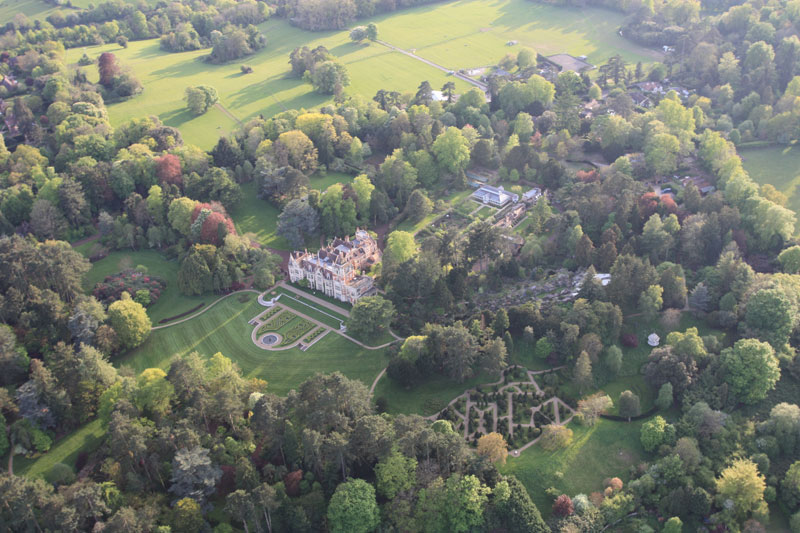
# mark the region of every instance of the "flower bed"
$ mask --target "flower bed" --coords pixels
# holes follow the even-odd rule
[[[307,336],[303,339],[304,344],[305,343],[309,343],[320,336],[320,335],[326,331],[326,329],[321,327],[318,327],[318,328],[314,330]]]
[[[261,321],[265,321],[272,317],[279,312],[283,308],[275,306],[266,311],[261,315],[257,318]]]
[[[286,345],[291,344],[296,341],[304,335],[306,335],[311,329],[315,327],[315,324],[305,319],[301,319],[289,329],[283,335],[283,340],[282,345]]]
[[[139,271],[130,269],[106,277],[103,282],[98,283],[92,291],[93,295],[100,301],[107,305],[119,300],[123,292],[128,292],[132,298],[139,300],[138,295],[139,291],[147,291],[149,298],[145,298],[145,302],[139,302],[146,306],[154,304],[158,299],[166,287],[166,283],[163,279],[143,273]]]
[[[281,327],[285,325],[296,316],[292,313],[288,311],[284,310],[284,311],[265,323],[260,327],[258,331],[258,335],[270,331],[277,331]]]

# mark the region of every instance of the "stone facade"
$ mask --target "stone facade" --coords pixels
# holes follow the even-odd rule
[[[362,274],[381,260],[381,253],[374,239],[364,230],[358,229],[353,238],[335,239],[327,246],[312,254],[306,250],[291,252],[289,259],[288,268],[291,282],[296,282],[306,279],[310,288],[321,291],[326,295],[344,302],[354,303],[361,297],[374,294],[376,290],[372,278]]]

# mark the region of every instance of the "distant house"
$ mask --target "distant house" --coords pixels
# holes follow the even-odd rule
[[[646,82],[641,82],[633,85],[642,91],[648,93],[661,94],[665,94],[666,91],[661,83],[650,81]]]
[[[650,97],[640,92],[630,92],[628,94],[632,100],[635,106],[646,108],[652,107],[653,103]]]
[[[497,207],[502,207],[512,202],[515,203],[519,201],[519,195],[505,191],[503,187],[495,187],[488,185],[483,185],[472,194],[472,198],[483,203]]]
[[[522,200],[527,203],[532,203],[537,201],[542,194],[540,188],[533,188],[523,193]]]

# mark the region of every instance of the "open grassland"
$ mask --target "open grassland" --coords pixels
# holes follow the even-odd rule
[[[268,390],[273,393],[283,395],[317,372],[328,373],[339,371],[351,378],[359,380],[369,386],[387,362],[383,351],[363,349],[337,334],[328,334],[305,352],[295,348],[283,351],[269,351],[258,348],[251,341],[252,326],[247,322],[265,309],[257,301],[255,294],[249,294],[246,302],[240,302],[241,295],[232,295],[199,316],[184,323],[153,332],[147,341],[140,347],[115,361],[118,366],[125,365],[132,367],[137,373],[149,367],[168,368],[171,359],[195,351],[208,358],[218,351],[238,364],[246,377],[257,377],[269,381]]]
[[[522,47],[529,47],[547,56],[559,53],[568,53],[575,56],[586,55],[590,63],[599,64],[618,53],[628,62],[647,62],[658,60],[660,54],[629,41],[617,33],[625,18],[623,14],[601,9],[584,7],[579,9],[544,5],[524,0],[504,0],[488,2],[484,0],[462,0],[453,2],[431,4],[380,16],[372,19],[378,26],[380,39],[407,50],[415,50],[417,55],[451,69],[472,68],[496,64],[506,53],[515,53]],[[519,41],[517,46],[507,46],[508,41]]]
[[[161,50],[157,39],[131,42],[126,50],[114,44],[68,50],[67,63],[76,63],[84,51],[94,58],[104,51],[113,51],[122,64],[132,69],[146,87],[143,93],[131,99],[107,106],[113,124],[144,115],[157,115],[168,125],[180,128],[186,140],[203,148],[210,148],[220,135],[229,131],[237,125],[235,120],[217,107],[199,117],[193,117],[186,108],[183,98],[186,87],[204,84],[214,86],[220,94],[220,104],[237,119],[243,120],[262,114],[267,117],[288,109],[315,108],[332,100],[332,96],[314,93],[311,85],[296,78],[289,78],[288,54],[298,46],[325,46],[347,66],[352,81],[346,92],[371,98],[380,88],[414,92],[421,81],[427,80],[437,89],[452,79],[442,71],[375,43],[352,44],[346,31],[311,33],[291,26],[285,20],[274,18],[259,26],[269,42],[266,48],[249,57],[223,65],[212,65],[201,60],[209,53],[209,49],[180,53],[169,53]],[[240,67],[244,63],[255,69],[252,74],[241,74]],[[464,91],[470,86],[464,82],[455,80],[459,91]],[[97,80],[96,68],[88,67],[90,79]]]
[[[59,10],[52,5],[48,4],[41,0],[4,0],[0,2],[0,25],[4,25],[13,21],[15,17],[19,14],[25,15],[29,20],[44,20],[47,16]]]
[[[518,458],[509,457],[505,466],[499,467],[503,473],[515,475],[527,488],[534,502],[545,517],[549,516],[552,503],[544,490],[552,486],[568,494],[586,493],[603,490],[603,479],[611,477],[620,477],[626,484],[629,478],[629,467],[640,462],[643,454],[639,438],[642,421],[627,423],[600,419],[595,426],[589,427],[571,423],[570,428],[575,432],[571,444],[564,449],[549,452],[536,445],[522,453]]]
[[[211,294],[196,296],[188,296],[181,294],[178,288],[177,278],[179,262],[168,260],[159,252],[152,250],[122,251],[112,252],[106,257],[92,264],[92,268],[86,276],[86,285],[87,293],[91,291],[97,283],[103,281],[105,277],[127,269],[132,269],[139,265],[147,266],[148,274],[159,277],[166,281],[167,286],[156,303],[147,308],[147,312],[154,326],[158,325],[159,320],[177,315],[193,308],[202,302],[208,304],[215,300],[218,296]]]
[[[779,191],[788,197],[787,207],[800,214],[800,192],[797,187],[800,183],[800,147],[792,146],[771,146],[763,148],[743,149],[739,151],[745,168],[756,183],[760,185],[771,184]]]

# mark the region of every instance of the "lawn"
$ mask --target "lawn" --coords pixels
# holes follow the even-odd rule
[[[624,14],[598,8],[582,7],[578,9],[545,5],[524,0],[503,0],[488,2],[481,0],[462,0],[454,2],[431,4],[373,18],[379,29],[379,38],[406,50],[416,49],[416,54],[450,69],[472,68],[496,64],[506,53],[515,53],[522,47],[529,47],[546,56],[558,53],[569,53],[576,56],[587,55],[589,63],[600,64],[617,53],[630,63],[658,61],[662,54],[637,45],[619,35],[618,30],[625,18]],[[518,41],[519,45],[507,46],[508,41]]]
[[[630,466],[640,462],[644,453],[639,438],[642,421],[627,423],[601,419],[595,426],[589,427],[571,423],[570,428],[575,432],[569,447],[549,453],[536,445],[523,452],[519,458],[509,457],[505,466],[499,467],[502,473],[515,475],[527,488],[534,502],[545,517],[549,517],[552,503],[545,493],[546,489],[553,486],[572,496],[579,493],[587,493],[603,490],[603,480],[610,477],[619,477],[627,484]]]
[[[652,348],[647,343],[648,336],[655,331],[660,338],[660,346],[665,343],[668,332],[658,320],[648,321],[640,316],[625,318],[622,330],[623,334],[629,332],[637,334],[638,344],[636,348],[622,347],[623,356],[621,376],[633,376],[639,374],[642,365],[646,363]],[[698,320],[689,312],[682,312],[681,320],[677,331],[684,332],[687,328],[696,327],[700,336],[714,334],[721,338],[724,346],[726,340],[724,332],[710,328],[704,321]]]
[[[208,304],[217,299],[218,295],[208,294],[197,296],[188,296],[181,294],[178,288],[177,277],[179,266],[179,262],[167,260],[160,252],[152,250],[143,250],[139,251],[122,251],[112,252],[106,257],[92,264],[92,268],[87,275],[85,283],[87,291],[91,291],[95,284],[102,281],[106,276],[141,265],[147,267],[149,274],[160,277],[166,281],[167,286],[156,303],[148,307],[147,312],[154,326],[158,325],[159,320],[177,315],[193,308],[202,302]]]
[[[424,228],[432,224],[438,217],[442,216],[442,213],[433,212],[420,220],[416,221],[410,219],[406,219],[397,226],[396,230],[409,232],[415,235]]]
[[[73,432],[55,443],[45,455],[35,459],[27,459],[18,455],[14,460],[14,469],[16,475],[26,475],[30,477],[40,477],[48,473],[53,466],[58,463],[68,464],[74,468],[78,455],[82,452],[90,452],[99,446],[105,432],[99,419],[96,419]]]
[[[311,188],[323,191],[333,184],[340,183],[349,183],[353,180],[354,176],[339,172],[327,172],[324,177],[316,173],[309,178]]]
[[[289,243],[283,238],[277,235],[277,218],[280,213],[279,209],[272,204],[258,197],[255,182],[251,182],[242,185],[242,199],[230,213],[232,219],[239,234],[252,234],[252,238],[261,245],[281,250],[291,250]]]
[[[206,84],[216,88],[220,96],[220,104],[239,121],[260,115],[268,117],[288,109],[313,109],[332,101],[332,96],[314,93],[311,85],[299,79],[287,77],[289,71],[288,58],[291,51],[298,46],[325,46],[347,66],[351,81],[346,93],[362,95],[370,99],[379,89],[389,88],[400,91],[414,91],[424,79],[437,89],[451,80],[446,73],[400,53],[374,43],[355,44],[351,42],[347,31],[311,33],[292,26],[284,20],[274,17],[259,26],[269,42],[266,48],[249,57],[223,65],[212,65],[201,60],[209,53],[209,49],[180,53],[168,53],[160,50],[158,39],[130,42],[126,50],[114,44],[72,49],[67,52],[67,63],[75,63],[85,50],[92,58],[106,51],[113,51],[124,66],[130,67],[144,85],[144,93],[128,100],[107,106],[113,125],[144,115],[158,115],[165,124],[180,128],[185,141],[209,149],[221,134],[226,134],[238,125],[236,120],[216,107],[200,117],[194,117],[188,111],[183,100],[185,87]],[[242,63],[251,66],[255,72],[247,75],[240,73]],[[466,82],[454,80],[460,93],[470,88]],[[97,76],[96,68],[90,67],[86,71],[93,81]]]
[[[387,401],[387,412],[394,414],[418,414],[427,416],[435,414],[446,406],[452,400],[463,393],[466,389],[473,388],[477,385],[497,381],[498,377],[483,372],[462,383],[458,383],[450,379],[437,375],[432,376],[421,384],[410,389],[406,389],[386,376],[379,381],[374,392],[375,398],[384,397]]]
[[[753,180],[760,185],[770,183],[779,191],[786,195],[788,199],[787,207],[800,214],[800,191],[796,190],[800,182],[800,147],[771,146],[764,148],[743,149],[739,151],[745,168]],[[800,226],[795,226],[797,230]]]
[[[16,15],[21,14],[32,20],[44,20],[47,16],[59,10],[57,8],[41,0],[3,0],[0,4],[0,25],[4,25],[12,21]]]
[[[187,322],[153,332],[146,342],[137,349],[114,361],[117,366],[128,365],[137,373],[149,367],[168,368],[171,358],[195,351],[207,358],[219,351],[237,363],[246,377],[257,377],[268,381],[268,390],[274,394],[283,395],[317,372],[324,373],[339,371],[351,378],[360,380],[369,386],[387,362],[383,350],[367,350],[359,347],[335,333],[330,333],[305,352],[295,348],[283,351],[266,351],[255,346],[251,340],[252,327],[248,321],[264,310],[252,293],[246,302],[239,302],[240,295],[233,295],[220,302],[208,311]]]

